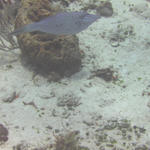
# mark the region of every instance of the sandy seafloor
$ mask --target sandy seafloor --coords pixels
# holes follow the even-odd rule
[[[78,73],[69,78],[65,78],[57,83],[53,82],[49,83],[46,78],[38,75],[33,79],[33,71],[26,68],[22,65],[19,56],[8,53],[0,52],[1,61],[0,70],[0,123],[7,127],[9,132],[8,141],[0,146],[0,150],[12,150],[12,147],[20,143],[27,145],[29,150],[35,147],[42,147],[54,143],[55,139],[55,135],[75,130],[79,131],[81,145],[86,146],[91,150],[97,150],[102,149],[101,145],[107,150],[112,149],[109,139],[114,138],[117,142],[113,143],[115,148],[127,150],[126,149],[132,150],[137,149],[145,145],[150,149],[150,98],[149,94],[150,90],[150,2],[143,0],[126,0],[125,3],[121,0],[111,0],[114,11],[113,16],[107,18],[103,17],[94,23],[86,30],[78,34],[80,44],[80,48],[84,51],[85,55],[82,61],[83,67]],[[114,82],[107,82],[98,77],[89,78],[91,75],[91,71],[110,67],[117,72],[118,77],[118,81]],[[125,133],[131,135],[131,139],[123,138],[123,131],[112,126],[114,120],[118,123],[124,118],[132,130]],[[65,101],[66,94],[81,105],[74,107],[71,111],[65,106],[60,107],[58,104],[60,99]],[[119,24],[122,30],[119,34],[124,39],[118,43],[110,43],[110,38],[113,33],[118,33],[117,28]],[[15,91],[19,96],[10,103],[3,101],[10,97]],[[69,6],[71,10],[79,10],[81,7],[78,2],[74,2]],[[100,142],[97,138],[99,134],[107,134],[108,139]],[[136,5],[136,9],[129,11],[129,7],[135,7],[132,5]],[[145,129],[145,132],[134,131],[137,129]],[[23,105],[26,103],[30,104],[30,101],[36,105]],[[83,5],[90,2],[82,0]],[[8,62],[14,59],[18,60],[14,62]],[[109,129],[105,126],[111,125]],[[128,33],[124,37],[124,32]],[[17,49],[16,53],[21,53]],[[136,135],[139,132],[140,136]],[[133,32],[130,32],[131,28]]]

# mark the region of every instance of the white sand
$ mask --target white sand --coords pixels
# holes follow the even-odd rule
[[[111,0],[114,10],[114,15],[109,18],[101,18],[87,29],[87,30],[77,35],[80,41],[80,47],[85,53],[85,57],[83,60],[83,67],[81,71],[70,78],[65,78],[59,83],[49,83],[46,79],[39,75],[35,76],[34,82],[32,78],[33,72],[22,66],[19,58],[17,62],[11,63],[12,68],[8,68],[6,64],[0,66],[0,123],[7,127],[9,131],[8,141],[4,144],[0,146],[0,150],[11,150],[13,146],[18,144],[22,141],[30,145],[29,148],[33,147],[46,145],[54,142],[55,138],[53,135],[54,129],[59,129],[61,134],[69,130],[79,130],[81,138],[82,136],[81,144],[87,146],[92,150],[97,150],[95,142],[95,129],[100,127],[101,123],[114,118],[118,120],[123,119],[131,120],[131,125],[145,128],[146,132],[139,140],[133,139],[136,143],[142,144],[150,141],[150,109],[147,105],[150,100],[150,97],[146,94],[142,96],[143,91],[150,92],[150,44],[147,43],[150,42],[150,20],[145,18],[146,13],[145,14],[133,11],[129,12],[129,4],[140,4],[140,8],[144,12],[150,9],[150,2],[143,0],[126,0],[126,6],[122,0]],[[95,77],[91,79],[87,79],[91,75],[90,71],[109,67],[113,65],[113,69],[117,71],[119,76],[119,81],[115,83],[109,82],[105,82],[103,79]],[[120,23],[125,32],[129,26],[132,26],[134,35],[130,35],[116,47],[112,47],[109,41],[109,37],[114,33],[116,33],[117,27]],[[67,108],[57,106],[58,99],[64,96],[66,94],[74,95],[75,99],[79,99],[80,105],[72,110],[67,110]],[[12,95],[15,91],[20,96],[11,103],[7,103],[2,101]],[[69,8],[78,10],[81,6],[78,6],[78,3],[74,3]],[[36,108],[31,105],[24,105],[23,102],[28,103],[33,101],[37,108]],[[83,121],[91,122],[95,125],[92,126],[86,125]],[[11,55],[3,57],[4,61],[6,59],[10,60],[13,56]],[[141,7],[144,2],[148,5],[147,9]],[[90,133],[88,140],[85,135],[86,131]],[[106,33],[105,38],[100,37],[104,32]],[[102,119],[97,120],[98,116],[102,116]],[[117,134],[112,135],[118,140]],[[48,125],[53,129],[47,129]],[[0,55],[2,56],[6,53],[1,53]],[[122,87],[126,85],[126,89]],[[69,126],[65,125],[69,122]]]

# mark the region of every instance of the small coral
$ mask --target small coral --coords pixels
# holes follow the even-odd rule
[[[80,101],[80,99],[82,98],[78,97],[71,92],[71,93],[63,95],[63,96],[58,98],[57,106],[62,107],[66,107],[70,110],[74,110],[73,109],[81,104]]]
[[[69,133],[63,136],[64,135],[61,135],[56,137],[56,142],[54,146],[55,147],[54,150],[79,150],[79,145],[78,140],[76,136],[76,132],[69,132]]]

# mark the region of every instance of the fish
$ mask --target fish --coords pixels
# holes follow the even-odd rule
[[[51,34],[58,35],[71,35],[76,34],[86,29],[93,23],[102,16],[98,15],[92,14],[90,14],[86,12],[62,12],[52,16],[49,16],[37,22],[32,22],[34,23],[28,24],[26,25],[17,29],[10,33],[10,35],[18,35],[24,33],[38,31]]]

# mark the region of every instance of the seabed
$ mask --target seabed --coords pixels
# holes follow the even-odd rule
[[[34,75],[33,71],[24,67],[20,60],[20,50],[16,49],[12,53],[0,51],[0,124],[8,130],[7,140],[2,142],[0,146],[0,150],[17,150],[19,144],[22,150],[45,149],[55,149],[57,137],[61,134],[64,135],[77,131],[79,139],[79,145],[90,150],[116,150],[124,149],[122,150],[145,150],[150,149],[150,18],[150,2],[145,0],[128,0],[124,1],[120,0],[111,0],[114,12],[111,17],[103,17],[94,23],[86,30],[78,34],[80,48],[84,53],[84,57],[82,60],[82,66],[81,70],[70,77],[66,77],[57,82],[50,82],[40,74]],[[69,6],[68,10],[80,10],[82,6],[92,3],[92,1],[82,0],[82,2],[78,1],[72,2]],[[94,11],[89,9],[89,13]],[[77,149],[68,149],[75,150]]]

